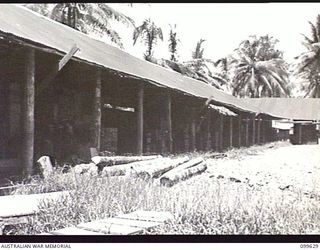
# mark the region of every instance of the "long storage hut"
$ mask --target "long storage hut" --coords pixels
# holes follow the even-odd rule
[[[85,160],[89,158],[89,148],[93,147],[101,151],[111,151],[117,154],[173,153],[197,150],[221,150],[234,146],[247,146],[268,141],[271,125],[271,116],[252,104],[228,94],[200,81],[182,75],[178,73],[137,58],[123,51],[20,6],[3,4],[0,8],[0,51],[1,55],[0,88],[0,175],[18,173],[28,176],[33,173],[34,161],[42,155],[54,155],[60,162],[79,157]]]
[[[279,117],[291,121],[294,125],[293,129],[294,133],[290,139],[293,144],[303,144],[311,142],[318,142],[319,135],[320,115],[320,98],[247,98],[243,100],[245,100],[249,105],[253,105],[259,108],[263,112],[267,113],[274,117]]]

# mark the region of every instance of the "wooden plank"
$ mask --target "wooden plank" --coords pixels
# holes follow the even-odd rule
[[[34,115],[35,93],[35,53],[34,49],[27,49],[25,56],[25,76],[23,86],[23,97],[22,110],[23,108],[22,117],[22,125],[23,143],[21,153],[22,165],[24,166],[23,173],[25,177],[31,176],[33,172],[34,158],[34,132],[35,124]]]
[[[152,228],[159,225],[163,223],[163,222],[156,221],[158,222],[153,221],[135,220],[130,219],[126,218],[120,218],[117,217],[113,218],[109,218],[102,220],[101,221],[101,222],[109,224],[123,225],[125,226],[142,228],[147,229]]]
[[[167,212],[146,211],[143,210],[139,210],[128,214],[119,215],[115,218],[121,218],[135,220],[151,221],[156,222],[167,222],[174,219],[173,215],[171,213]]]
[[[145,229],[141,228],[135,227],[110,223],[105,223],[101,220],[97,221],[95,221],[86,223],[82,223],[77,226],[79,228],[95,232],[114,235],[128,235],[133,234],[140,233]]]
[[[10,225],[23,224],[27,224],[29,223],[28,216],[20,216],[18,217],[12,217],[2,218],[2,225]]]
[[[58,71],[60,71],[72,57],[78,50],[79,52],[79,49],[75,43],[72,48],[70,50],[59,62],[58,67]]]
[[[50,232],[53,235],[104,235],[104,233],[101,233],[87,230],[76,227],[69,227],[65,228],[57,230]]]
[[[79,49],[75,46],[77,45],[73,45],[73,46],[69,52],[59,61],[58,65],[55,65],[55,66],[51,72],[38,84],[39,87],[37,91],[37,95],[39,95],[44,89],[48,87],[50,83],[54,80],[57,75],[62,69],[66,64]]]
[[[70,192],[64,191],[62,192],[55,192],[44,194],[19,195],[0,196],[0,218],[4,218],[11,217],[31,215],[37,213],[39,210],[39,206],[42,202],[51,201],[57,200],[68,196]]]
[[[137,95],[138,102],[137,115],[137,153],[140,155],[144,154],[143,153],[143,139],[144,119],[143,115],[144,111],[143,105],[144,99],[144,88],[142,84],[139,87]]]
[[[94,147],[98,150],[96,151],[100,152],[101,130],[101,121],[102,117],[101,108],[101,98],[102,78],[102,74],[101,69],[98,69],[96,76],[95,92],[94,101]]]

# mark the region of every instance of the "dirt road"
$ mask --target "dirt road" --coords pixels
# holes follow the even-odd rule
[[[226,152],[231,157],[227,157],[220,159],[208,159],[208,168],[207,173],[210,178],[216,178],[240,183],[245,183],[250,186],[266,187],[273,188],[278,191],[294,191],[309,195],[320,195],[320,145],[292,145],[288,143],[277,143],[274,145],[258,146],[245,149],[237,149]]]

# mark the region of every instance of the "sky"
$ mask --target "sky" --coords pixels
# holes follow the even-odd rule
[[[204,53],[204,57],[216,60],[227,55],[232,53],[244,39],[246,39],[251,35],[270,35],[279,40],[277,48],[284,52],[284,57],[289,63],[296,56],[305,50],[302,44],[303,38],[301,34],[310,35],[310,26],[308,21],[315,22],[317,14],[320,14],[320,3],[242,3],[238,4],[230,3],[222,4],[224,3],[176,3],[172,4],[168,3],[134,4],[121,4],[113,3],[108,5],[134,19],[137,27],[147,18],[151,18],[158,26],[162,28],[164,38],[163,42],[159,41],[154,54],[155,58],[169,58],[168,45],[169,34],[170,28],[169,24],[173,25],[177,24],[177,34],[180,41],[178,45],[179,60],[182,61],[190,60],[192,52],[195,48],[197,41],[201,38],[207,40],[203,43]],[[119,32],[123,39],[125,50],[129,53],[141,58],[145,50],[144,44],[139,42],[133,47],[132,34],[133,30],[115,22],[113,27]]]

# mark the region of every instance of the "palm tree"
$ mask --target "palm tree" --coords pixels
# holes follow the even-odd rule
[[[170,24],[169,42],[169,51],[171,55],[170,56],[170,60],[174,62],[177,62],[177,45],[180,41],[177,37],[176,27],[176,23],[173,28]]]
[[[309,22],[311,29],[311,38],[310,38],[303,34],[304,40],[303,44],[307,49],[307,51],[298,56],[296,59],[298,59],[298,63],[296,65],[295,71],[295,75],[302,79],[306,80],[307,84],[302,85],[301,88],[305,93],[305,97],[313,97],[320,98],[320,15],[318,15],[315,24]]]
[[[150,18],[145,20],[144,21],[140,26],[135,28],[133,35],[133,45],[135,45],[138,38],[142,38],[145,43],[146,47],[147,45],[146,53],[144,54],[144,58],[149,61],[151,61],[153,55],[153,51],[154,47],[157,43],[158,39],[164,40],[163,39],[162,28],[156,26],[154,22],[150,20]]]
[[[107,35],[110,37],[111,41],[117,45],[121,48],[123,48],[123,44],[119,35],[116,31],[112,29],[109,20],[115,20],[121,22],[126,25],[134,27],[134,21],[130,18],[123,14],[115,10],[109,6],[104,3],[59,3],[54,5],[54,6],[50,13],[46,14],[52,19],[67,25],[75,29],[87,34],[92,33],[96,33],[102,36]],[[40,7],[40,5],[44,5],[42,9],[46,8],[45,4],[34,4],[32,5],[28,4],[27,7],[36,11],[39,9],[43,12]]]
[[[286,64],[282,58],[282,53],[274,48],[274,46],[278,41],[267,35],[259,38],[252,36],[250,40],[244,40],[236,51],[237,53],[232,62],[234,67],[233,86],[233,94],[237,96],[262,97],[266,96],[271,97],[290,96],[290,89],[288,84],[289,80]]]
[[[196,47],[194,52],[192,52],[192,58],[195,59],[201,59],[203,58],[204,48],[202,48],[202,46],[203,42],[207,41],[201,38],[197,43]]]
[[[206,40],[201,38],[197,43],[196,46],[195,50],[192,53],[192,57],[194,65],[196,71],[199,71],[202,66],[203,68],[203,60],[204,48],[202,48],[203,41],[204,43],[205,41]]]

